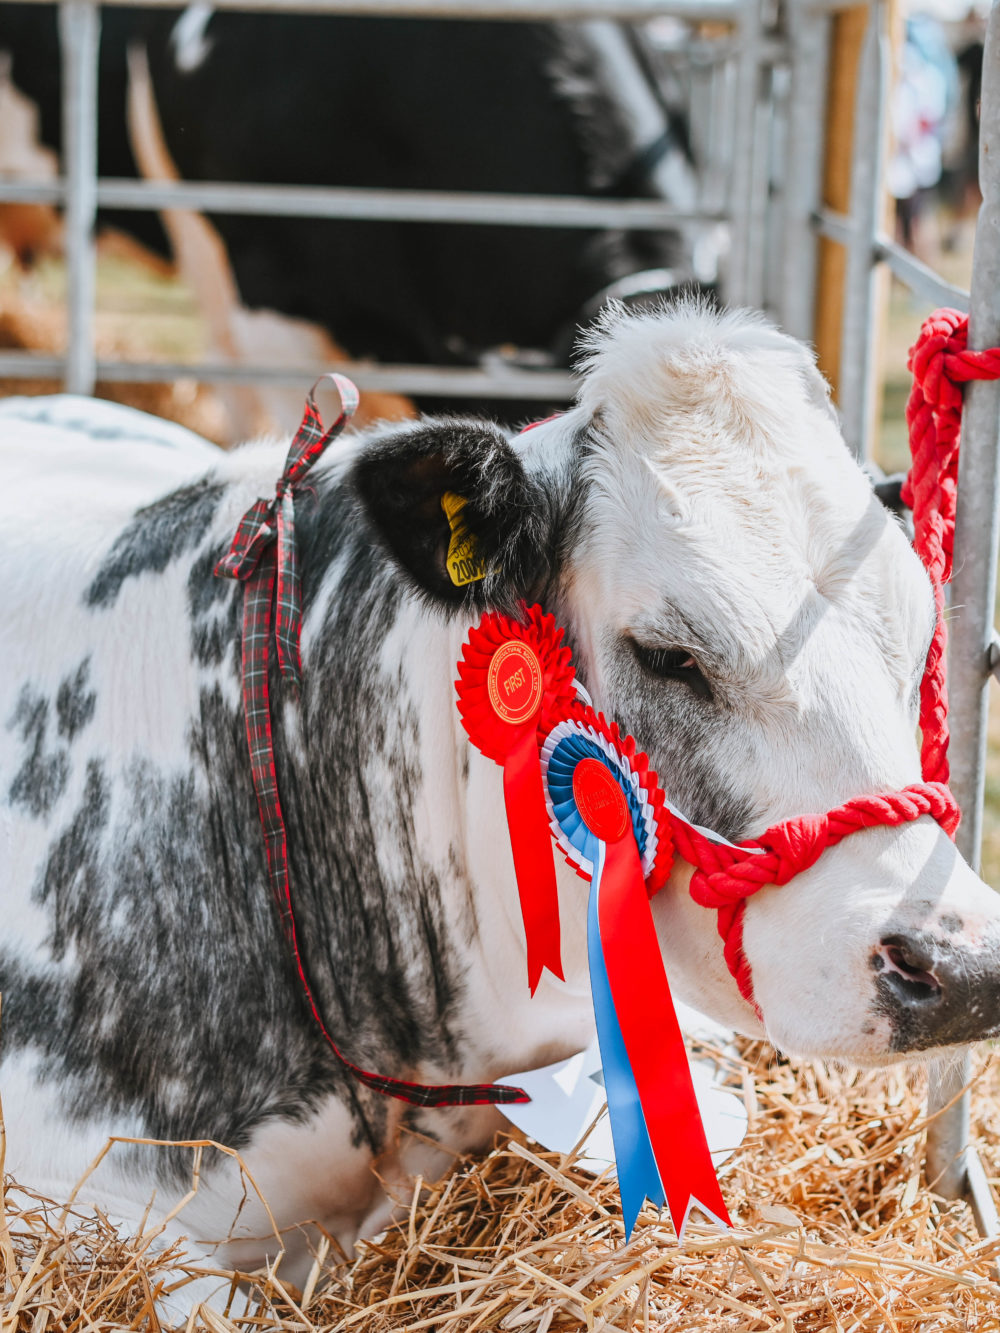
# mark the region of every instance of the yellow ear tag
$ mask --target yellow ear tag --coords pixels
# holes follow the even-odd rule
[[[484,579],[488,573],[479,556],[475,536],[464,529],[459,517],[467,502],[465,498],[455,493],[447,492],[442,495],[441,506],[451,526],[451,537],[446,562],[449,576],[453,584],[458,587]]]

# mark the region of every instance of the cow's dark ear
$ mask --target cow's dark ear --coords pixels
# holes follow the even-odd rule
[[[527,474],[515,450],[496,426],[482,421],[453,419],[425,423],[373,439],[362,451],[353,465],[351,481],[380,539],[420,591],[442,604],[513,610],[521,600],[534,600],[550,570],[553,526],[550,502],[543,487]]]

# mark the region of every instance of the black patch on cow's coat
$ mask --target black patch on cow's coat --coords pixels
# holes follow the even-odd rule
[[[229,652],[235,665],[240,660],[240,633],[242,602],[242,585],[235,586],[231,580],[214,577],[214,568],[223,552],[210,547],[192,563],[187,585],[188,603],[191,620],[191,646],[196,661],[203,666],[220,666]]]
[[[66,789],[70,768],[68,753],[63,745],[48,751],[46,747],[50,709],[48,700],[24,686],[7,729],[17,732],[28,748],[23,762],[12,780],[7,796],[11,804],[25,809],[36,819],[47,816]]]
[[[73,675],[68,677],[60,684],[56,697],[56,710],[59,735],[69,742],[73,741],[81,730],[92,720],[96,705],[96,691],[88,690],[90,661],[86,657]]]
[[[52,930],[49,942],[53,959],[61,960],[69,943],[78,941],[89,927],[101,926],[98,848],[108,819],[109,786],[102,764],[92,759],[88,764],[82,801],[73,818],[54,843],[47,859],[37,893],[37,900],[52,909]]]
[[[199,543],[211,521],[223,492],[223,486],[204,477],[171,493],[150,505],[138,510],[118,537],[84,595],[87,606],[106,608],[113,605],[124,582],[145,572],[162,572],[170,562]]]
[[[149,1136],[169,1139],[212,1138],[240,1149],[268,1119],[304,1120],[332,1093],[352,1111],[355,1143],[377,1153],[385,1147],[391,1103],[359,1085],[333,1058],[310,1013],[272,900],[238,694],[240,587],[212,576],[217,551],[193,558],[186,591],[196,658],[208,665],[188,730],[190,766],[182,773],[134,756],[117,772],[92,759],[79,805],[53,842],[35,885],[35,899],[51,916],[46,955],[38,969],[0,955],[0,985],[15,993],[5,997],[4,1050],[34,1046],[64,1093],[67,1114],[80,1123],[117,1114],[135,1116]],[[304,963],[327,1026],[351,1061],[390,1075],[411,1079],[429,1064],[445,1070],[462,1066],[462,962],[456,942],[469,923],[447,919],[440,875],[463,874],[453,858],[432,866],[415,849],[422,791],[420,714],[398,669],[379,666],[383,643],[407,598],[398,573],[357,522],[356,500],[327,475],[296,503],[305,613],[319,617],[298,702],[273,671],[271,680],[279,786],[288,830],[291,879]],[[68,731],[83,725],[89,706],[85,662],[67,681],[61,713]],[[44,700],[25,696],[16,718],[26,740],[42,733],[51,711]],[[176,494],[170,502],[173,553],[193,546]],[[157,1154],[154,1169],[181,1180],[190,1169],[190,1153]],[[374,808],[369,775],[380,769],[392,775],[391,802]],[[188,494],[190,528],[202,533],[200,493]],[[332,561],[339,567],[335,588],[323,583]]]
[[[470,608],[498,607],[513,611],[520,601],[532,602],[551,572],[556,537],[551,495],[527,474],[515,450],[499,430],[485,422],[454,419],[378,437],[361,452],[349,479],[360,496],[367,516],[414,586],[440,604]],[[467,501],[458,521],[475,540],[478,555],[487,572],[485,578],[456,588],[449,576],[445,562],[453,532],[440,502],[448,491]]]

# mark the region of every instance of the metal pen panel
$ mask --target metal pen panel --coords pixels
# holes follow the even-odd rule
[[[647,198],[603,200],[585,197],[338,187],[274,185],[239,182],[188,181],[160,182],[102,177],[97,183],[97,203],[103,207],[137,211],[181,208],[237,215],[454,223],[494,226],[649,229],[724,220],[725,214],[698,209],[685,210]],[[59,181],[37,182],[0,181],[0,201],[30,203],[60,203],[69,196],[69,185]]]
[[[743,0],[739,29],[739,49],[736,59],[736,75],[732,170],[730,176],[729,209],[732,219],[731,247],[724,278],[723,293],[728,304],[741,305],[748,301],[750,288],[750,242],[757,121],[756,111],[760,88],[761,0]]]
[[[63,133],[66,192],[65,232],[67,293],[67,346],[65,367],[65,388],[72,393],[91,394],[95,383],[94,319],[96,292],[96,256],[95,229],[97,205],[97,93],[100,26],[99,8],[88,0],[63,0],[58,11],[63,73]]]
[[[885,0],[872,0],[860,59],[854,115],[850,191],[850,234],[848,239],[843,310],[838,397],[843,435],[856,457],[866,457],[870,443],[868,438],[874,414],[875,375],[874,352],[878,278],[875,266],[875,242],[881,226],[883,166],[888,96],[889,45],[888,30],[888,6]]]
[[[995,607],[1000,511],[1000,382],[972,382],[966,388],[960,456],[952,599],[955,610],[949,622],[949,665],[951,786],[963,812],[957,838],[958,850],[977,869],[981,851],[989,683]],[[980,121],[979,180],[983,201],[977,224],[969,311],[969,347],[975,349],[1000,346],[1000,81],[984,76]],[[1000,1235],[1000,1222],[983,1174],[969,1152],[969,1105],[967,1093],[942,1110],[969,1080],[971,1064],[968,1056],[938,1064],[932,1072],[929,1110],[941,1112],[928,1128],[927,1175],[941,1193],[954,1198],[968,1188],[983,1235]],[[1000,0],[993,0],[985,43],[984,71],[1000,71]]]
[[[527,370],[511,366],[474,368],[352,362],[297,363],[285,366],[261,363],[213,361],[185,362],[151,362],[99,359],[96,363],[97,378],[110,383],[161,383],[183,379],[219,383],[298,387],[333,369],[349,376],[362,390],[462,397],[487,397],[569,402],[574,396],[579,383],[570,372],[551,370]],[[0,351],[0,372],[12,377],[39,378],[60,373],[64,363],[63,358],[28,352]]]
[[[780,289],[777,313],[784,328],[794,336],[811,341],[814,331],[818,241],[812,217],[821,204],[824,140],[824,123],[830,55],[830,18],[793,3],[788,12],[791,45],[787,175],[783,202]]]
[[[611,17],[632,21],[640,21],[664,15],[698,21],[733,21],[739,17],[742,7],[741,0],[214,0],[213,8],[254,13],[271,12],[306,15],[343,15],[381,17],[432,17],[476,20],[488,18],[515,21],[539,19],[579,19]],[[142,7],[181,10],[182,0],[142,0]],[[108,7],[138,7],[135,0],[102,0]],[[27,0],[28,3],[51,4],[54,0]]]

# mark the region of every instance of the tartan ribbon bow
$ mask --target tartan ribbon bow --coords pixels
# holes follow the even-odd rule
[[[272,605],[275,613],[274,633],[280,674],[298,687],[301,683],[300,641],[302,609],[295,534],[294,489],[333,439],[337,438],[358,407],[358,392],[353,382],[332,372],[318,379],[308,394],[303,419],[293,439],[272,500],[257,499],[241,520],[227,554],[216,564],[214,575],[242,581],[247,585],[247,612],[252,601],[255,613],[252,641],[263,664],[265,692]],[[341,412],[329,428],[325,430],[315,399],[316,390],[327,379],[338,389]],[[277,584],[277,597],[272,596]]]
[[[529,1100],[524,1090],[507,1085],[478,1084],[424,1085],[369,1071],[346,1058],[327,1028],[309,981],[297,934],[288,863],[288,840],[278,789],[269,689],[269,667],[272,619],[281,675],[298,686],[301,681],[300,638],[302,613],[294,522],[294,493],[297,485],[333,439],[341,432],[358,407],[358,390],[348,378],[332,373],[322,376],[309,392],[302,422],[292,442],[272,500],[258,499],[242,517],[227,554],[215,565],[214,575],[243,582],[244,592],[242,639],[242,695],[252,778],[264,835],[270,885],[307,1005],[321,1033],[340,1065],[363,1085],[383,1094],[423,1107],[516,1103]],[[314,398],[321,382],[329,379],[339,392],[341,413],[329,428],[325,430]]]

